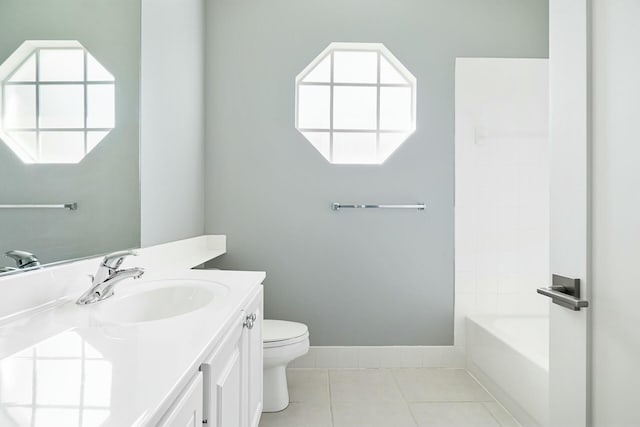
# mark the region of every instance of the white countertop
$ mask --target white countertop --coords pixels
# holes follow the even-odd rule
[[[71,298],[55,308],[0,326],[0,426],[31,426],[33,416],[37,426],[111,426],[116,427],[152,425],[162,413],[158,410],[172,401],[197,371],[199,363],[221,337],[229,322],[236,320],[244,303],[265,277],[264,273],[211,270],[193,270],[171,273],[164,272],[161,278],[211,280],[229,286],[229,295],[192,313],[157,321],[121,325],[98,320],[95,315],[99,305],[77,306]],[[145,285],[145,280],[120,284],[132,287]]]
[[[176,317],[143,323],[121,324],[100,320],[99,303],[80,307],[74,303],[78,292],[58,298],[55,302],[38,310],[31,310],[0,323],[0,426],[115,427],[154,425],[196,372],[200,362],[211,351],[231,322],[237,320],[242,307],[255,293],[265,277],[264,272],[245,272],[214,270],[166,270],[149,268],[142,280],[129,280],[117,285],[114,298],[152,285],[151,281],[169,279],[214,281],[229,287],[229,293],[196,311]]]
[[[0,276],[0,323],[4,322],[8,316],[12,316],[17,312],[30,310],[40,305],[49,303],[61,297],[86,290],[88,286],[86,282],[87,275],[95,273],[102,256],[97,256],[67,263],[60,263],[40,269]],[[139,256],[127,258],[121,268],[136,267],[143,267],[150,271],[172,270],[181,269],[187,270],[226,253],[226,236],[220,235],[204,235],[196,237],[143,248],[137,250]]]

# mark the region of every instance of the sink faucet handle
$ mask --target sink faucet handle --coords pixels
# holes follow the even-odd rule
[[[102,266],[110,269],[114,270],[118,269],[124,260],[128,256],[138,256],[137,252],[130,250],[123,250],[125,251],[120,251],[107,254],[104,258],[102,262]]]

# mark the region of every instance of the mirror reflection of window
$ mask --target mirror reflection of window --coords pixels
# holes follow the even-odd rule
[[[0,137],[24,163],[78,163],[99,144],[102,139],[115,127],[115,80],[112,74],[103,66],[77,41],[30,41],[25,43],[0,66],[0,78],[2,82],[2,113],[0,117]]]
[[[70,331],[55,336],[0,363],[0,375],[5,378],[0,389],[0,401],[11,419],[17,425],[43,425],[77,427],[98,427],[110,416],[112,378],[112,364],[99,352],[76,332]]]

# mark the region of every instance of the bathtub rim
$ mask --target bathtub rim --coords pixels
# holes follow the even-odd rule
[[[527,318],[544,319],[548,321],[549,317],[545,315],[531,314],[516,315],[510,314],[501,315],[499,314],[488,314],[472,314],[466,316],[466,320],[487,331],[497,339],[509,347],[523,357],[528,359],[548,373],[549,371],[549,362],[548,347],[546,356],[541,354],[531,354],[531,352],[524,350],[521,345],[516,345],[506,337],[496,332],[495,329],[487,326],[487,322],[497,319],[505,319],[512,318],[521,320]],[[548,328],[546,338],[548,342]]]

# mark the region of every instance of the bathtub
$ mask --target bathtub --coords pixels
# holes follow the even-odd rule
[[[517,316],[473,315],[466,318],[466,348],[467,368],[524,427],[547,427],[548,415],[548,348],[549,322],[547,317],[539,316]]]

